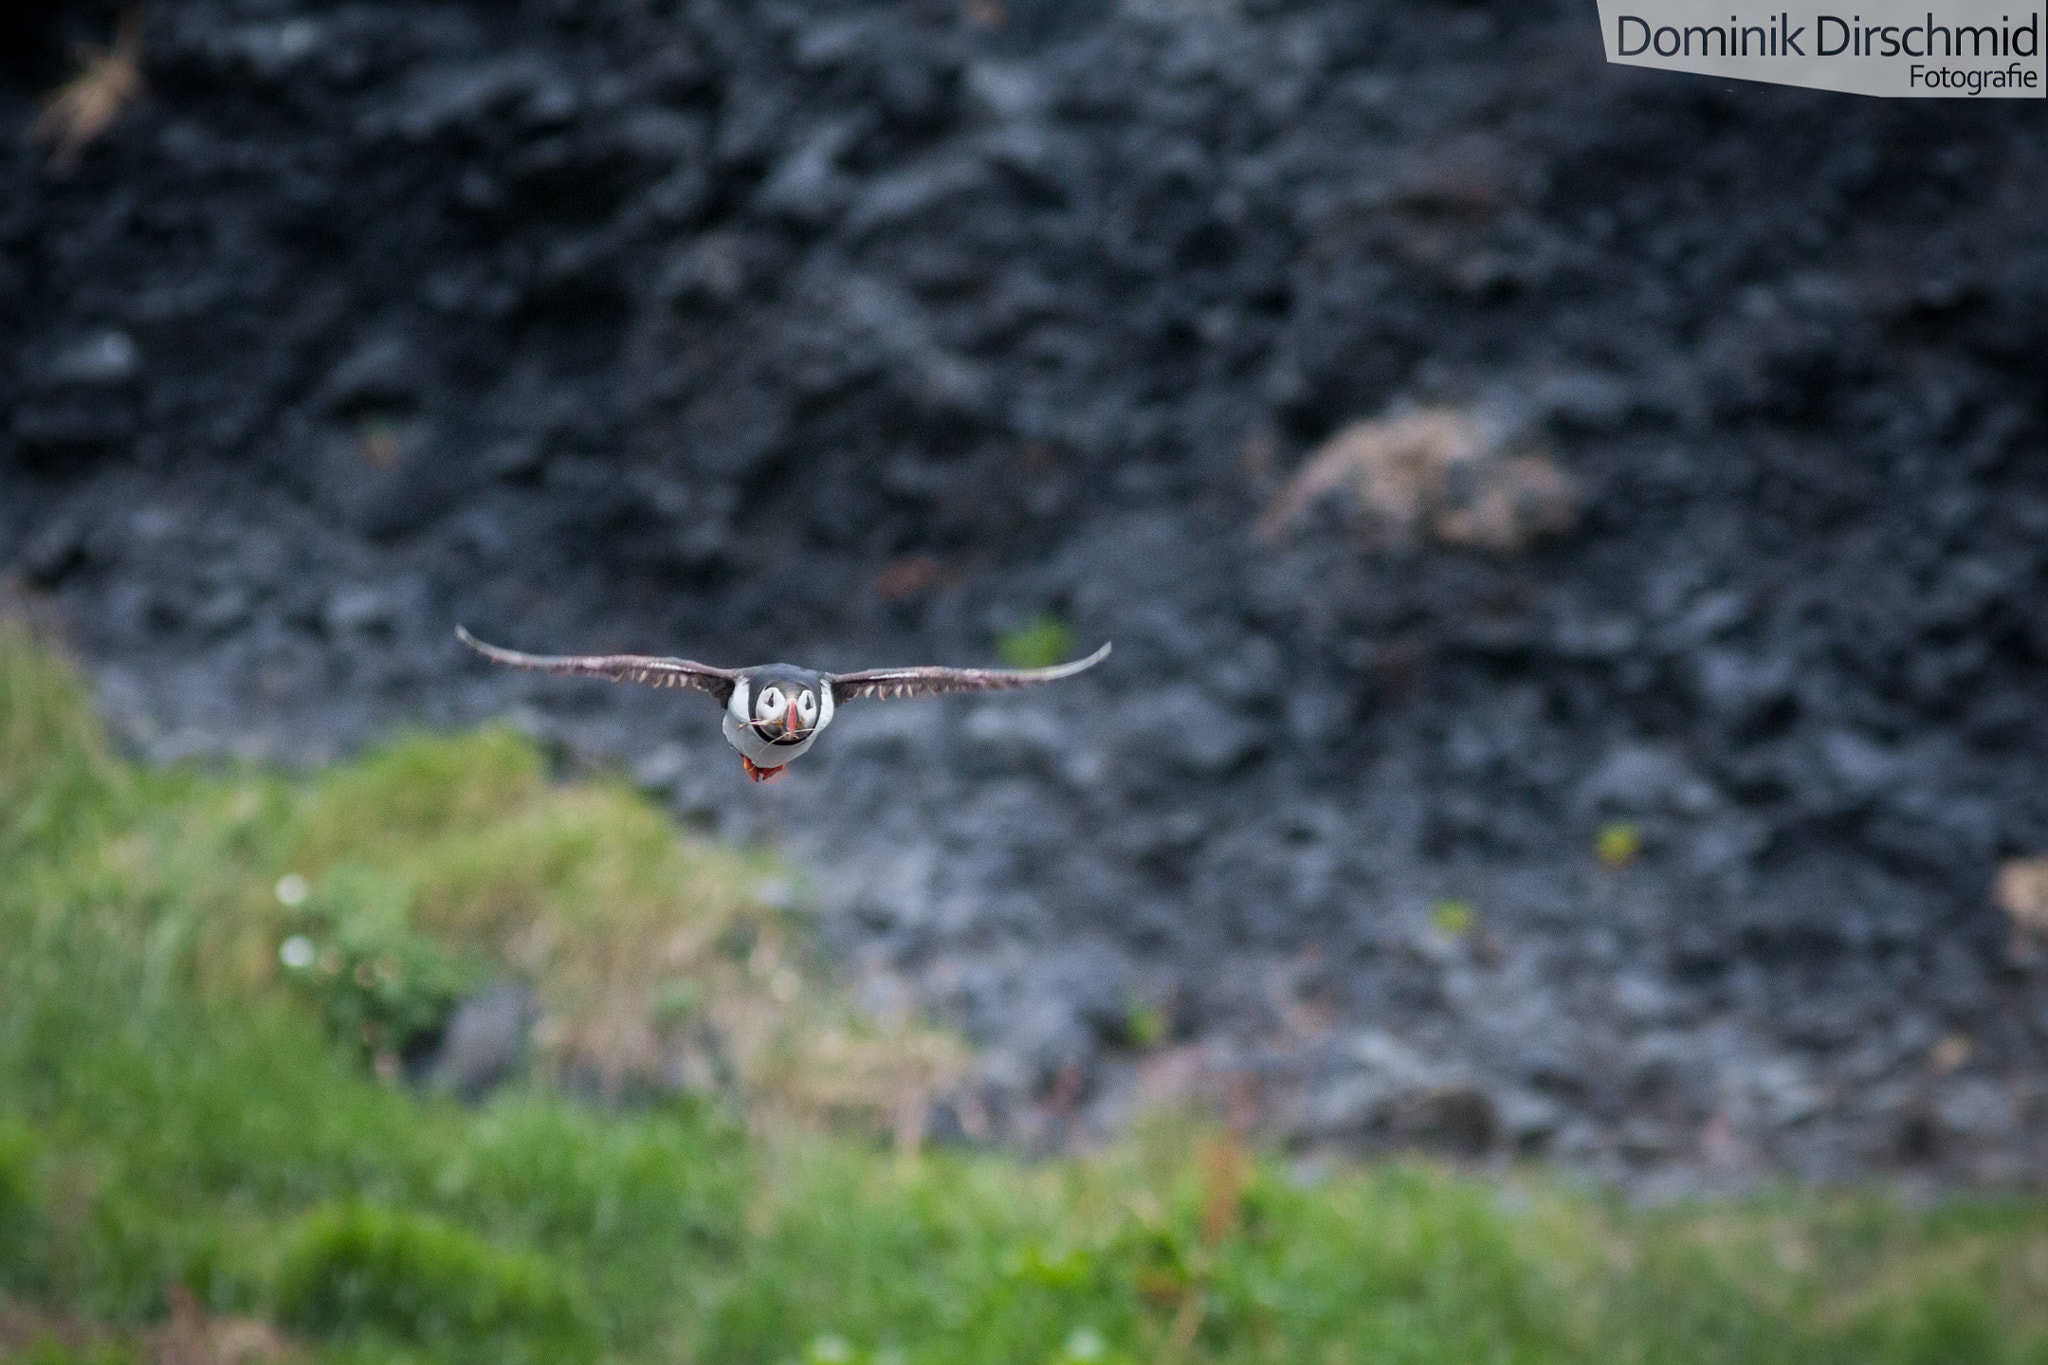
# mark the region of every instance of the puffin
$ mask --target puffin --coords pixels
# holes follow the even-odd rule
[[[938,666],[884,668],[834,674],[783,663],[728,669],[680,658],[637,655],[535,655],[484,643],[458,624],[456,637],[471,650],[497,663],[562,676],[591,677],[646,686],[690,689],[711,695],[723,705],[722,733],[740,756],[745,772],[756,783],[771,783],[785,776],[792,761],[806,753],[834,718],[838,704],[863,698],[902,699],[965,692],[1006,690],[1052,682],[1084,672],[1110,656],[1108,641],[1088,657],[1053,666],[1027,669],[958,668]]]

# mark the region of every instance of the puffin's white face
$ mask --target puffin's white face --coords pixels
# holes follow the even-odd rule
[[[784,736],[800,736],[817,726],[819,715],[819,703],[816,694],[810,689],[771,683],[764,686],[755,700],[753,720],[757,727],[772,738]]]

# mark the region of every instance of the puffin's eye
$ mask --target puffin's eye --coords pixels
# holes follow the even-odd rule
[[[801,718],[808,722],[817,712],[816,700],[810,692],[799,693],[797,700],[798,711]]]
[[[771,686],[762,693],[757,704],[757,712],[764,717],[771,717],[783,710],[784,698],[779,689]]]

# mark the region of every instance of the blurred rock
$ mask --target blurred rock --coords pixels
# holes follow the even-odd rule
[[[1696,816],[1710,812],[1717,802],[1713,788],[1692,771],[1678,755],[1665,748],[1630,743],[1616,747],[1582,785],[1579,796],[1588,808],[1631,814],[1669,813]]]
[[[530,990],[519,982],[498,982],[457,1005],[436,1048],[416,1065],[415,1072],[426,1086],[473,1103],[514,1074],[523,1059],[536,1014]]]

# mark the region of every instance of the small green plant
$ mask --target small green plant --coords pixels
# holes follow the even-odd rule
[[[999,640],[999,655],[1012,668],[1034,668],[1052,666],[1068,660],[1074,649],[1074,630],[1066,622],[1051,614],[1039,614],[1003,633]]]
[[[294,931],[280,946],[279,955],[294,981],[313,998],[330,1033],[374,1058],[403,1058],[440,1033],[458,1002],[481,984],[488,970],[475,954],[457,954],[408,926],[408,887],[361,864],[343,863],[311,890],[293,873],[279,882],[279,900],[298,903]]]
[[[1435,903],[1431,910],[1431,923],[1438,932],[1450,938],[1463,938],[1472,931],[1476,917],[1475,909],[1469,902],[1458,899],[1445,899]]]
[[[1631,822],[1617,821],[1603,826],[1596,835],[1595,850],[1600,861],[1609,867],[1618,869],[1631,863],[1641,852],[1643,841],[1640,827]]]
[[[1139,1051],[1147,1051],[1166,1041],[1170,1031],[1170,1016],[1163,1006],[1134,997],[1126,1001],[1124,1024],[1125,1039],[1130,1047]]]
[[[566,1361],[587,1359],[595,1353],[592,1325],[571,1282],[547,1259],[496,1248],[456,1225],[408,1212],[357,1206],[318,1209],[303,1219],[281,1257],[275,1293],[279,1318],[289,1327],[320,1337],[378,1336],[483,1361]]]

